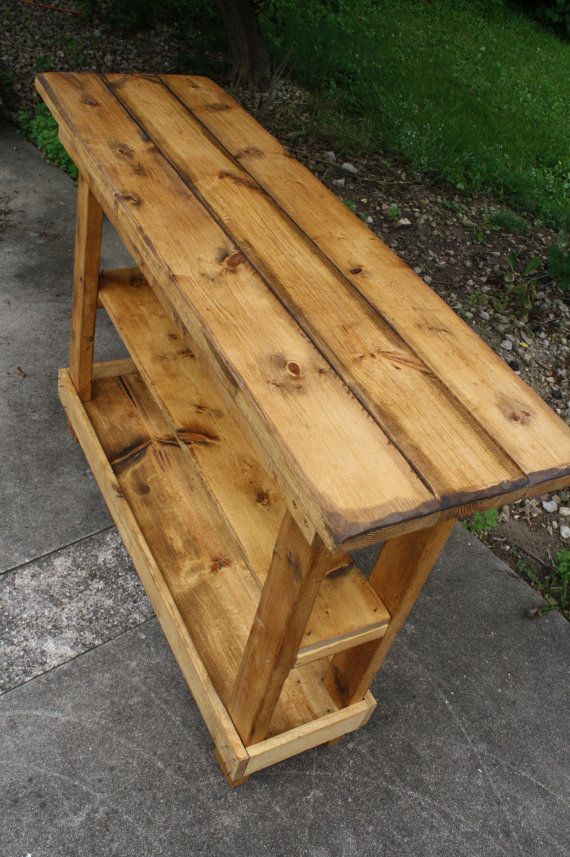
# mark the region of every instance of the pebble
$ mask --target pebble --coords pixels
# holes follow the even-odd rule
[[[335,151],[325,151],[323,154],[323,159],[328,162],[331,163],[335,163],[336,161],[336,156],[334,152]]]
[[[488,312],[484,310],[480,310],[479,313],[480,318],[485,321],[489,321],[491,317],[489,313],[490,312]]]
[[[541,502],[544,510],[549,513],[556,513],[558,509],[558,503],[554,500],[546,500]]]
[[[342,165],[342,169],[346,172],[350,174],[355,175],[357,174],[357,168],[352,164],[348,162],[344,162]]]
[[[408,218],[403,217],[399,219],[396,224],[397,228],[402,228],[411,226],[411,220]]]
[[[563,506],[559,508],[559,514],[563,517],[570,517],[570,507]]]
[[[339,178],[337,179],[333,179],[332,182],[333,185],[341,188],[345,187],[345,178]]]
[[[501,348],[504,350],[508,351],[512,350],[513,346],[512,342],[508,339],[504,339],[501,343]]]
[[[373,224],[373,218],[369,215],[367,216],[366,217],[365,222],[369,225]]]
[[[560,528],[560,535],[563,539],[567,540],[570,539],[570,526],[566,525],[562,525]]]

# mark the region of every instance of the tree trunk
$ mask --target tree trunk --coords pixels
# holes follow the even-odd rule
[[[255,12],[252,0],[215,0],[227,32],[232,58],[232,67],[231,74],[233,82],[238,85],[262,90],[268,86],[270,78],[270,68],[268,52],[263,37]]]

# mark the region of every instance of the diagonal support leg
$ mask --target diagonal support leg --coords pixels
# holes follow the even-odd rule
[[[260,600],[228,706],[229,713],[244,744],[248,746],[266,738],[272,716],[284,683],[295,662],[299,646],[313,607],[320,583],[330,564],[330,554],[317,536],[310,545],[288,511],[282,523],[275,547],[271,566],[262,591]]]
[[[388,610],[391,618],[385,636],[379,641],[372,641],[340,653],[334,656],[324,679],[328,691],[341,707],[363,699],[393,642],[414,604],[456,522],[452,520],[438,525],[385,541],[369,580]]]
[[[92,367],[96,317],[102,223],[102,209],[83,178],[80,174],[78,182],[72,305],[71,316],[71,336],[69,366],[69,373],[80,399],[88,402],[91,397]]]

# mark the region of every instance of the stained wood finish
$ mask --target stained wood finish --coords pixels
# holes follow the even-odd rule
[[[330,549],[378,525],[389,526],[426,515],[439,507],[435,497],[323,358],[237,248],[206,211],[153,144],[140,130],[97,76],[55,73],[38,77],[38,87],[60,124],[60,134],[75,160],[92,181],[105,210],[161,301],[180,319],[206,359],[208,368],[233,400],[248,430],[256,436],[288,487],[289,510],[296,509],[298,523],[310,522]],[[370,478],[370,472],[382,474],[381,483]]]
[[[215,743],[217,756],[230,784],[239,784],[251,773],[356,728],[369,717],[375,706],[375,699],[369,693],[363,702],[338,710],[321,685],[326,660],[293,671],[286,684],[273,719],[271,737],[246,749],[240,739],[210,673],[211,659],[204,660],[190,632],[194,602],[201,601],[198,611],[206,609],[208,600],[213,611],[213,651],[218,649],[225,622],[236,614],[236,604],[228,591],[224,597],[225,608],[215,595],[218,585],[213,583],[208,597],[209,580],[200,573],[199,552],[208,546],[204,539],[217,524],[206,504],[196,512],[205,516],[207,531],[191,535],[193,554],[185,554],[186,546],[179,541],[188,538],[179,522],[169,520],[169,512],[180,508],[177,500],[164,507],[151,499],[156,489],[160,500],[178,490],[184,504],[188,485],[176,486],[167,477],[171,461],[176,458],[176,444],[168,443],[163,431],[167,428],[148,399],[148,410],[133,420],[134,401],[130,395],[136,392],[136,410],[143,406],[145,395],[135,369],[127,360],[94,365],[95,398],[87,407],[81,403],[67,370],[59,372],[59,394],[67,415],[134,563],[165,634]],[[218,678],[232,661],[237,672],[237,656],[233,650],[240,642],[227,636],[223,645],[227,651],[214,675]],[[125,440],[131,451],[125,455],[115,454],[121,444],[116,432],[108,429],[114,415],[120,428],[126,428]],[[140,431],[141,419],[146,427],[153,423],[159,439],[152,451]],[[108,437],[107,442],[114,457],[111,464],[95,428],[95,424]],[[149,492],[141,478],[153,471]],[[232,591],[243,606],[243,594],[237,585]],[[233,671],[220,685],[229,687],[235,678]],[[185,505],[180,512],[195,515],[196,511]],[[207,627],[198,634],[202,644],[207,636]],[[215,618],[220,608],[225,612],[221,622]],[[146,458],[146,471],[135,475]],[[161,527],[167,535],[164,544],[160,539]],[[149,452],[159,466],[149,465]],[[125,370],[120,378],[112,374],[119,369]],[[244,626],[241,636],[244,646],[247,630]],[[152,550],[159,540],[158,557]],[[199,506],[200,493],[193,495]]]
[[[307,543],[293,518],[287,513],[281,526],[268,576],[262,591],[261,597],[229,702],[228,709],[239,734],[246,746],[264,739],[284,684],[295,662],[297,652],[327,566],[327,552],[318,535],[311,546]]]
[[[465,492],[475,496],[510,482],[525,481],[521,472],[479,426],[410,348],[341,275],[288,218],[252,176],[223,151],[188,110],[157,78],[109,75],[113,91],[164,154],[263,277],[268,286],[281,298],[304,331],[318,346],[335,369],[432,490],[447,507]]]
[[[267,575],[285,507],[274,480],[267,475],[203,369],[191,342],[175,327],[138,271],[125,269],[103,273],[99,291],[100,299],[134,359],[153,398],[171,427],[171,432],[194,465],[211,502],[215,504],[232,534],[257,582],[262,584]],[[317,595],[315,606],[303,635],[296,662],[302,664],[359,643],[381,637],[388,625],[389,615],[367,580],[346,555],[326,555],[326,576]]]
[[[446,521],[432,528],[427,528],[414,533],[388,540],[383,545],[369,581],[387,607],[391,617],[387,632],[380,642],[368,643],[354,648],[333,658],[325,678],[325,684],[339,705],[347,705],[364,698],[376,673],[380,667],[396,636],[406,619],[454,526],[455,521]]]
[[[69,372],[81,400],[86,401],[91,398],[91,384],[96,316],[102,222],[102,210],[84,178],[80,176],[78,180],[77,194],[76,223],[71,320],[71,336],[69,362]]]
[[[512,459],[527,476],[531,485],[553,475],[559,468],[568,469],[568,429],[535,392],[524,383],[468,325],[357,217],[308,170],[301,164],[225,91],[208,78],[165,75],[162,80],[224,148],[311,240],[318,249],[404,340],[426,367],[438,377],[478,423]]]
[[[367,690],[459,515],[570,484],[570,431],[544,403],[411,271],[225,93],[205,78],[51,73],[38,77],[38,89],[59,123],[60,138],[80,169],[70,368],[60,379],[62,401],[215,741],[217,754],[230,782],[239,783],[256,770],[319,743],[330,742],[366,721],[375,704]],[[132,358],[92,368],[94,324],[98,298],[124,339]],[[102,210],[108,215],[139,268],[105,273],[97,285]],[[368,582],[343,550],[386,539]]]
[[[370,533],[406,531],[414,520],[492,500],[498,504],[518,490],[539,492],[548,480],[569,478],[570,433],[565,425],[418,279],[325,189],[297,164],[226,96],[201,79],[51,74],[40,76],[38,86],[60,123],[60,132],[160,298],[183,323],[239,410],[241,425],[254,434],[282,481],[289,508],[310,539],[313,526],[329,548],[356,541]]]

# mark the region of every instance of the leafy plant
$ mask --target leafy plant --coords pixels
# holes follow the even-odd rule
[[[564,245],[559,244],[550,248],[548,255],[548,273],[556,280],[559,290],[564,291],[570,288],[570,250]]]
[[[539,278],[536,273],[541,263],[540,257],[532,257],[522,270],[518,269],[519,264],[518,255],[513,251],[507,256],[507,270],[503,277],[505,289],[504,294],[491,299],[492,307],[501,312],[510,309],[522,319],[527,319],[534,305]]]
[[[47,108],[44,104],[38,104],[34,111],[21,111],[19,115],[20,126],[26,137],[38,147],[46,159],[75,178],[78,174],[77,168],[59,141],[57,124]]]
[[[558,608],[566,618],[570,619],[570,549],[564,548],[557,552],[553,559],[550,567],[544,563],[540,571],[534,570],[527,560],[521,556],[519,552],[512,551],[516,558],[516,568],[518,573],[540,592],[546,602],[545,606],[531,611],[530,616],[542,616]]]
[[[475,513],[463,522],[464,527],[481,539],[498,526],[498,511],[495,509]]]
[[[395,221],[399,219],[402,215],[401,209],[396,205],[391,205],[387,211],[387,215],[391,220]]]
[[[495,212],[489,215],[489,224],[494,227],[506,229],[516,234],[522,234],[529,230],[529,223],[525,218],[515,212],[507,210]]]
[[[55,66],[54,61],[52,58],[46,55],[40,55],[35,59],[34,66],[34,70],[39,73],[53,70]]]

